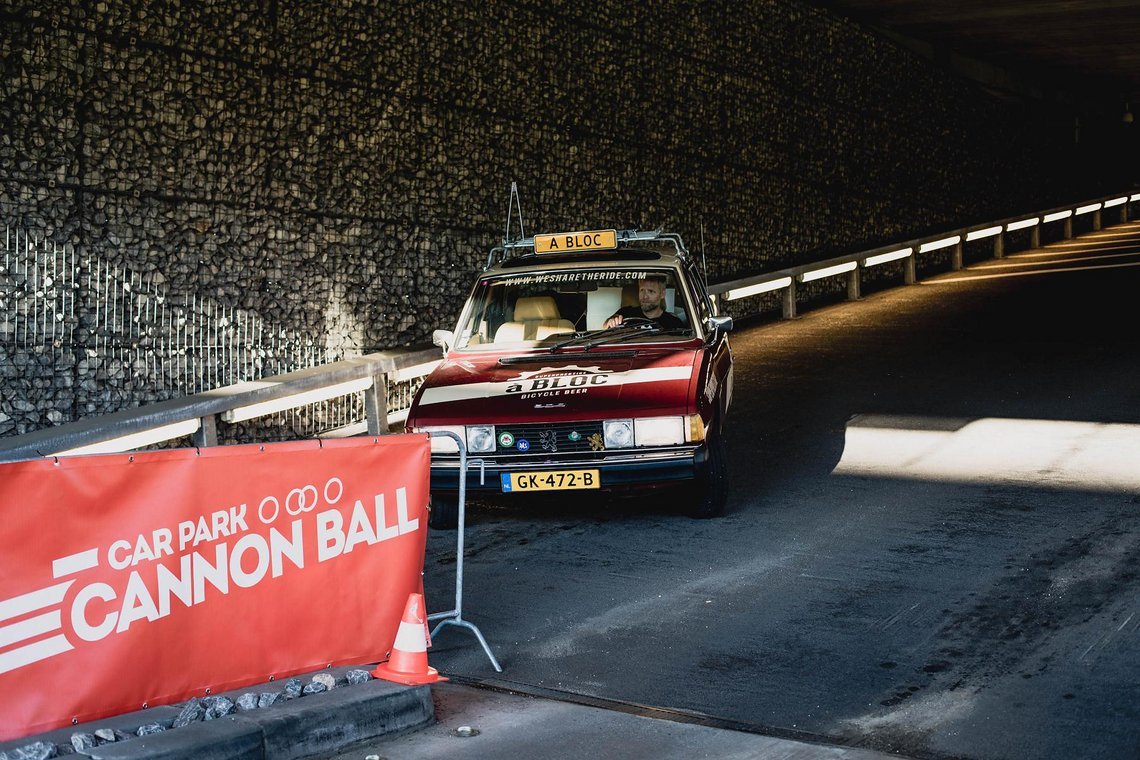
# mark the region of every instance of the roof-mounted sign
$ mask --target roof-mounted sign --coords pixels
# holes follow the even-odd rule
[[[534,253],[559,253],[615,249],[617,245],[617,234],[615,229],[595,231],[583,231],[538,235],[534,235]]]

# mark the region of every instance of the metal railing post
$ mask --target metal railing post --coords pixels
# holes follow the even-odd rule
[[[783,319],[794,319],[796,316],[796,281],[794,277],[784,290],[782,306]]]
[[[1040,233],[1041,225],[1038,223],[1031,227],[1030,238],[1030,249],[1036,249],[1040,248]]]
[[[1066,240],[1072,239],[1073,235],[1073,231],[1072,216],[1070,215],[1069,217],[1065,218],[1063,228],[1063,238]]]
[[[389,434],[387,400],[388,391],[387,374],[383,373],[374,376],[372,386],[364,391],[364,395],[367,431],[368,435]]]
[[[916,254],[913,253],[904,259],[904,285],[913,285],[917,282],[916,271]]]
[[[996,259],[1000,259],[1004,257],[1005,239],[1005,233],[1004,230],[995,235],[993,246],[993,257]]]
[[[192,436],[192,441],[195,446],[200,448],[204,447],[217,446],[218,442],[216,415],[208,415],[200,418],[200,427]]]
[[[1093,231],[1100,231],[1102,228],[1102,213],[1100,209],[1098,209],[1093,212]]]
[[[454,609],[428,615],[428,620],[440,620],[439,624],[430,632],[433,639],[443,627],[450,625],[466,628],[473,632],[487,655],[496,671],[501,673],[502,669],[478,627],[462,618],[464,540],[465,526],[465,505],[467,470],[468,462],[465,442],[456,434],[448,431],[433,431],[430,435],[434,437],[446,436],[456,441],[460,455],[459,478],[456,570],[455,603]]]
[[[848,273],[847,289],[848,293],[848,300],[858,300],[861,298],[860,283],[860,269],[857,267]]]
[[[963,269],[963,253],[964,243],[960,240],[952,247],[951,258],[951,268],[955,271]]]

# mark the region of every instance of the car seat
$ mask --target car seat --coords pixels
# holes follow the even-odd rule
[[[552,334],[574,331],[573,323],[561,317],[553,297],[548,296],[519,297],[515,305],[513,320],[500,326],[495,335],[495,343],[514,342],[529,340],[542,339]],[[543,334],[539,335],[540,327]]]

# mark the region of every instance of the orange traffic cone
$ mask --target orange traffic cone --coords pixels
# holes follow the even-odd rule
[[[428,666],[426,650],[428,643],[426,624],[423,608],[423,596],[418,593],[411,593],[408,598],[401,622],[388,660],[378,665],[371,673],[374,677],[408,685],[419,685],[448,680],[438,674],[437,670]]]

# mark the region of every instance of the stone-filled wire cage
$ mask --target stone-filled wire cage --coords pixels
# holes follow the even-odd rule
[[[345,358],[343,350],[331,349],[315,338],[269,324],[254,313],[195,296],[173,298],[152,277],[117,267],[21,229],[5,226],[3,255],[0,266],[0,364],[10,384],[23,387],[26,396],[0,400],[0,435],[21,433],[99,413],[111,402],[127,407],[179,397],[245,381],[252,381]],[[319,435],[358,423],[365,418],[363,395],[356,393],[229,426],[220,433],[227,442],[276,440]],[[390,384],[389,409],[407,408],[418,380]]]

